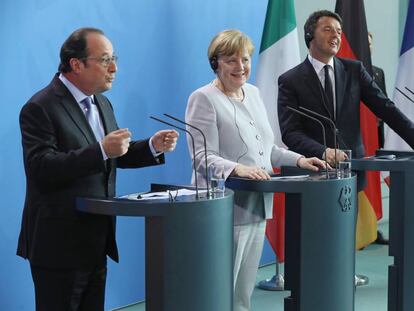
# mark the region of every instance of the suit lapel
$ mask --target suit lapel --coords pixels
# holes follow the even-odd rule
[[[346,71],[344,66],[342,62],[336,58],[334,58],[334,63],[335,79],[336,111],[336,115],[337,117],[341,115],[340,112],[343,105],[345,92],[346,75]]]
[[[308,58],[307,57],[303,63],[304,67],[304,80],[305,84],[309,87],[314,95],[318,100],[320,102],[326,113],[326,116],[332,118],[330,119],[334,120],[330,114],[330,112],[327,106],[326,105],[326,100],[324,91],[319,79],[313,67]]]
[[[57,75],[56,75],[53,81],[53,85],[54,89],[56,95],[61,98],[61,102],[62,106],[67,113],[73,121],[75,125],[83,134],[87,140],[89,144],[96,142],[95,136],[86,118],[78,104],[72,95],[69,91],[59,79]]]
[[[102,95],[98,94],[97,94],[93,97],[95,97],[95,104],[97,105],[105,132],[105,135],[117,129],[117,126],[114,117],[113,111],[110,105],[107,101]]]
[[[94,97],[95,104],[97,105],[100,115],[104,129],[105,135],[117,129],[117,125],[115,120],[113,111],[110,104],[107,99],[103,96],[99,94],[95,94]],[[110,173],[115,166],[114,161],[109,159],[106,162],[106,168],[109,175]]]

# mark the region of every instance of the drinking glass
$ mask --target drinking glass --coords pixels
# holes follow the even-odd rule
[[[223,193],[225,190],[224,166],[225,165],[219,164],[213,164],[209,166],[209,173],[210,187],[212,192],[215,193]]]
[[[344,152],[347,158],[339,162],[338,171],[338,178],[348,178],[352,176],[351,168],[352,150],[347,149],[341,151]]]

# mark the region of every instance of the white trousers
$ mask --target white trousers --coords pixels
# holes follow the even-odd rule
[[[255,286],[256,277],[263,246],[265,233],[266,221],[256,223],[234,226],[234,300],[233,311],[249,311],[251,296]]]

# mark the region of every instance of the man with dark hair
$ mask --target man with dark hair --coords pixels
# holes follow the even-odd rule
[[[344,153],[339,149],[351,149],[354,157],[359,158],[364,156],[364,149],[360,132],[359,107],[361,99],[372,112],[382,119],[412,146],[414,146],[414,125],[384,94],[365,69],[361,62],[349,59],[345,59],[334,57],[340,49],[342,29],[342,20],[338,14],[324,10],[310,15],[304,26],[306,43],[309,48],[309,54],[304,62],[280,76],[279,81],[278,111],[283,142],[292,150],[307,156],[325,157],[330,165],[335,165],[335,153],[333,149],[337,148],[336,156],[338,161],[344,160]],[[326,133],[327,148],[324,146],[320,127],[316,122],[286,109],[287,105],[296,108],[302,106],[327,117],[334,121],[339,131],[337,146],[334,145],[334,132],[329,130]],[[363,188],[363,181],[359,179],[359,189]]]
[[[309,157],[315,156],[325,158],[330,165],[334,166],[336,162],[344,160],[346,156],[341,149],[351,149],[353,158],[361,158],[365,156],[360,129],[360,100],[364,103],[371,111],[385,122],[412,147],[414,147],[414,125],[394,104],[381,90],[366,70],[360,61],[335,57],[341,47],[342,19],[338,14],[325,10],[312,13],[304,25],[305,41],[309,49],[309,54],[303,62],[279,77],[278,110],[279,122],[283,141],[289,149]],[[326,125],[326,147],[323,140],[320,125],[313,120],[306,118],[286,108],[290,106],[297,109],[301,106],[331,119],[336,124],[338,141],[336,146],[334,142],[335,133],[326,121],[321,119]],[[359,173],[357,184],[358,191],[364,190],[365,182],[364,173]]]
[[[343,23],[342,19],[337,13],[326,10],[320,10],[322,11],[317,11],[310,15],[305,23],[304,27],[305,39],[305,43],[308,49],[310,48],[310,43],[313,39],[314,34],[318,23],[319,19],[323,17],[329,17],[337,20],[337,21],[340,25],[341,29]]]
[[[65,73],[72,71],[70,60],[73,58],[79,59],[85,62],[88,55],[87,46],[86,36],[91,33],[99,34],[104,35],[103,31],[96,28],[81,28],[74,32],[66,39],[61,48],[60,53],[60,63],[58,68],[58,72]]]
[[[104,298],[106,278],[106,255],[118,262],[118,253],[115,238],[115,217],[79,213],[75,210],[75,197],[113,197],[115,193],[115,182],[116,168],[130,168],[162,164],[164,160],[163,153],[175,149],[178,133],[172,130],[159,131],[149,139],[131,142],[131,134],[128,129],[118,128],[110,101],[101,93],[111,88],[117,69],[116,60],[111,43],[100,30],[92,28],[81,28],[72,33],[62,46],[59,70],[49,85],[35,94],[22,108],[20,115],[24,162],[27,184],[26,197],[17,254],[29,260],[35,289],[37,311],[77,310],[99,311],[104,309]]]

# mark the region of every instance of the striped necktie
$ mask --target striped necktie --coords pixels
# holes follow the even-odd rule
[[[94,132],[97,141],[101,141],[103,139],[104,135],[104,134],[100,125],[100,120],[99,113],[96,106],[94,107],[91,105],[95,105],[91,97],[88,96],[81,101],[81,103],[85,108],[85,115],[93,132]]]

